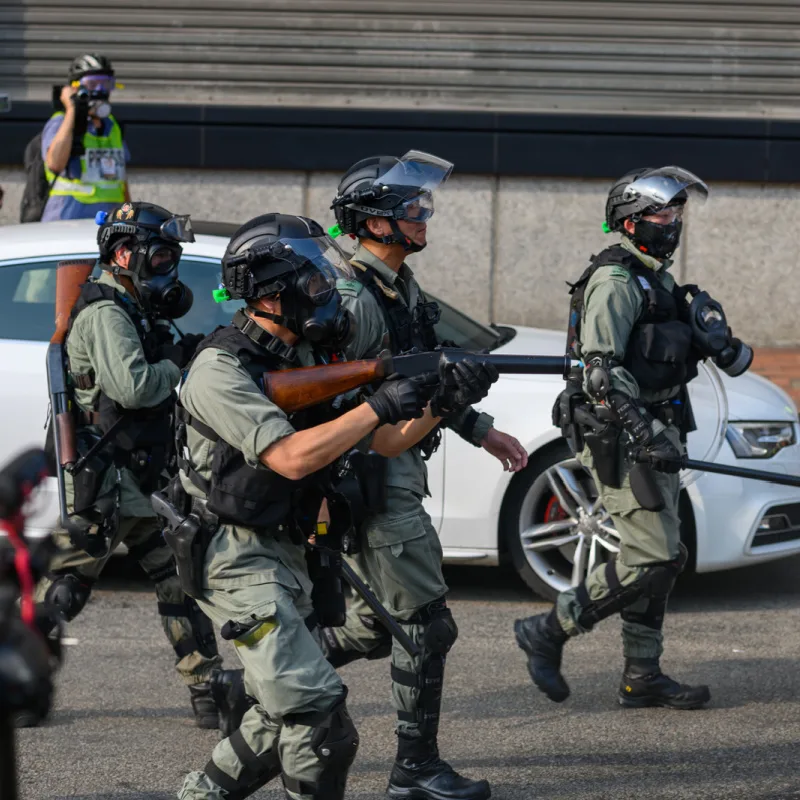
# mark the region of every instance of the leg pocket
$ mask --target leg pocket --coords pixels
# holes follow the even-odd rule
[[[447,590],[441,571],[441,548],[436,532],[418,512],[393,518],[374,519],[367,525],[366,536],[368,546],[361,562],[368,573],[368,579],[391,614],[396,616],[414,610],[443,595]]]

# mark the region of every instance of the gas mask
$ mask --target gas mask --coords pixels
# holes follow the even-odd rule
[[[281,298],[281,315],[253,309],[253,313],[277,323],[314,345],[340,350],[350,341],[354,330],[354,321],[351,314],[341,307],[341,297],[336,289],[335,280],[332,276],[312,265],[297,273],[285,275],[272,287]]]
[[[671,257],[679,245],[682,229],[682,220],[676,219],[667,224],[661,224],[639,219],[635,223],[635,230],[631,237],[638,249],[648,255],[658,259],[667,259]]]
[[[191,308],[193,301],[192,290],[178,279],[178,266],[182,252],[180,247],[172,243],[157,239],[136,245],[131,258],[130,269],[134,273],[131,277],[138,290],[143,305],[157,315],[169,319],[177,319],[185,315]]]
[[[111,113],[110,94],[116,83],[113,76],[97,74],[84,76],[80,81],[75,97],[76,103],[81,102],[86,104],[90,115],[103,119],[107,118]]]
[[[689,308],[689,322],[692,329],[692,342],[704,357],[712,357],[717,366],[733,378],[744,373],[751,365],[753,358],[753,351],[748,345],[733,337],[721,305],[710,297],[707,292],[697,290],[697,287],[686,287],[694,296]]]

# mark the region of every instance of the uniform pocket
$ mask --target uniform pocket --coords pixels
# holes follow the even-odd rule
[[[426,529],[419,514],[415,513],[382,522],[372,521],[366,528],[366,536],[369,546],[376,549],[381,548],[391,548],[392,554],[398,556],[402,552],[404,544],[420,538],[426,536]]]

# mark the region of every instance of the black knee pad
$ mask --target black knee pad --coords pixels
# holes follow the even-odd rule
[[[53,607],[68,621],[73,620],[83,609],[91,593],[93,582],[75,573],[69,572],[49,575],[53,582],[46,592],[45,597],[45,603]]]
[[[672,561],[655,563],[647,566],[639,577],[631,583],[624,586],[619,583],[616,573],[616,561],[614,557],[606,563],[606,581],[611,591],[607,596],[594,601],[590,600],[584,582],[579,586],[576,593],[582,608],[577,625],[586,630],[590,630],[597,622],[623,610],[643,597],[653,598],[666,597],[671,590],[677,576],[684,568],[688,559],[688,552],[684,545],[680,542],[678,555]]]
[[[349,769],[355,758],[359,744],[358,734],[346,707],[346,686],[345,693],[336,703],[327,715],[314,714],[310,716],[306,714],[294,715],[291,724],[304,724],[314,728],[311,743],[312,750],[323,765],[323,769],[316,783],[312,784],[300,781],[284,773],[283,781],[286,788],[297,793],[310,795],[318,800],[343,800]]]
[[[206,658],[212,658],[218,655],[218,647],[212,623],[204,614],[195,600],[185,595],[184,602],[175,604],[159,602],[158,607],[159,614],[163,617],[182,617],[187,619],[193,635],[191,638],[178,642],[174,647],[178,660],[193,652],[198,652]]]
[[[457,639],[458,635],[458,629],[449,607],[445,609],[433,618],[427,626],[424,634],[423,643],[425,650],[433,654],[447,654]]]

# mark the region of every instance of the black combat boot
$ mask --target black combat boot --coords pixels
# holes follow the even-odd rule
[[[528,657],[528,671],[535,685],[554,702],[562,702],[569,697],[570,689],[560,672],[563,648],[568,636],[560,626],[554,608],[551,612],[515,621],[514,626],[516,640],[520,648],[524,650]]]
[[[192,708],[195,716],[196,725],[200,728],[205,729],[217,729],[219,726],[219,720],[217,707],[212,696],[210,683],[207,681],[189,687]]]
[[[418,737],[408,737],[398,733],[398,748],[396,760],[391,772],[387,792],[388,796],[394,800],[485,800],[491,796],[490,784],[485,780],[474,781],[460,775],[446,762],[440,758],[435,740]]]
[[[700,708],[711,700],[708,686],[691,686],[678,683],[661,672],[658,658],[626,658],[619,694],[619,701],[622,706],[638,708],[654,706],[685,710]]]
[[[219,717],[219,728],[222,738],[227,738],[240,727],[244,715],[249,708],[256,704],[256,700],[246,694],[243,669],[236,670],[219,670],[213,673],[210,679],[211,695],[218,711]]]

